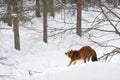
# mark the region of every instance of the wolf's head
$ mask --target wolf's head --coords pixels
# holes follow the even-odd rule
[[[69,51],[64,54],[67,55],[70,59],[72,56],[74,51],[72,50]]]

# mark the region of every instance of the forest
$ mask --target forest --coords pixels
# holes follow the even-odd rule
[[[70,50],[77,50],[84,46],[90,46],[96,51],[97,57],[99,62],[114,62],[120,64],[119,62],[120,54],[120,0],[0,0],[0,55],[0,80],[20,80],[18,79],[30,80],[28,79],[37,80],[35,79],[41,80],[44,72],[45,72],[45,79],[42,80],[45,80],[56,80],[56,79],[64,76],[62,72],[57,75],[55,75],[59,77],[53,77],[56,73],[52,72],[52,70],[48,70],[47,74],[46,69],[57,67],[61,72],[63,68],[58,68],[58,67],[68,64],[69,60],[64,53]],[[65,80],[72,80],[73,78],[74,77],[68,78],[66,77],[61,80],[67,79]],[[92,67],[93,63],[89,63],[85,65]],[[68,72],[72,72],[74,70],[74,66],[73,66]],[[114,64],[107,66],[105,63],[104,65],[108,67],[114,65]],[[108,73],[105,74],[107,77],[107,74],[110,73],[108,69]],[[64,68],[65,72],[68,69]],[[47,79],[46,76],[51,76]],[[89,80],[87,79],[81,78],[84,80]],[[91,70],[87,70],[91,72],[93,71]],[[116,80],[119,80],[118,76]],[[72,74],[67,73],[71,76]],[[82,66],[78,65],[80,66],[78,67],[84,67]],[[111,80],[116,78],[111,78]],[[106,79],[110,79],[108,78],[106,77]],[[86,66],[85,69],[87,69]],[[105,68],[107,67],[102,67]],[[22,78],[20,77],[23,76]]]

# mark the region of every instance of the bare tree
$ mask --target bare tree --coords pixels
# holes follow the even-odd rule
[[[62,3],[66,4],[67,2],[67,0],[62,0]]]
[[[119,3],[120,0],[106,0],[107,3],[111,4],[115,7],[117,7]]]
[[[19,3],[20,8],[19,6],[21,12],[23,12],[23,0],[19,0],[20,5]]]
[[[13,16],[13,25],[14,37],[14,41],[15,49],[20,50],[20,43],[19,30],[19,25],[18,12],[19,14],[18,9],[18,0],[13,0],[12,3],[13,1],[12,5],[13,7],[13,11],[15,14]]]
[[[8,0],[7,5],[7,13],[6,18],[7,16],[7,22],[9,26],[12,26],[12,21],[11,12],[12,14],[11,5],[11,0]]]
[[[35,10],[36,16],[36,17],[40,17],[40,4],[39,0],[36,0]]]
[[[55,14],[54,5],[54,0],[48,0],[49,2],[49,8],[50,16],[53,16],[53,18]]]
[[[98,14],[96,18],[99,20],[97,20],[93,22],[95,23],[96,22],[95,26],[96,24],[98,26],[99,25],[104,23],[105,21],[111,28],[112,26],[112,30],[103,29],[104,24],[102,27],[102,29],[99,27],[101,26],[97,27],[93,27],[90,29],[87,30],[93,30],[102,32],[103,34],[99,35],[100,36],[96,38],[100,38],[107,35],[104,34],[104,33],[111,34],[119,35],[117,37],[105,39],[104,41],[104,39],[100,42],[101,41],[96,41],[96,40],[94,36],[96,35],[92,36],[91,35],[90,33],[88,39],[95,44],[102,48],[112,48],[112,50],[108,52],[107,52],[98,58],[99,60],[106,61],[110,61],[113,56],[119,54],[120,54],[120,47],[114,44],[110,44],[108,43],[120,40],[120,30],[119,29],[120,27],[116,25],[120,24],[119,23],[120,18],[119,13],[118,15],[115,11],[114,13],[114,9],[112,9],[102,4],[99,4],[99,6],[100,10],[101,10],[99,15]],[[115,18],[115,20],[110,18],[109,15],[112,14]],[[99,17],[100,13],[103,17],[104,16],[102,20],[101,18],[99,19],[97,18]],[[93,37],[95,39],[92,39]]]
[[[48,42],[47,35],[47,26],[48,28],[47,21],[47,0],[43,0],[43,40],[46,44]]]
[[[82,12],[82,0],[78,0],[77,3],[77,26],[76,24],[77,28],[76,30],[78,31],[76,31],[77,35],[82,36],[82,32],[81,28],[82,28],[81,22]]]

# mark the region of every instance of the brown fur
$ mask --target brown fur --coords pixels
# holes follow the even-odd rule
[[[77,60],[79,60],[83,59],[85,64],[87,60],[89,61],[92,56],[92,61],[97,61],[97,56],[95,50],[94,50],[89,46],[84,46],[79,50],[73,50],[69,51],[66,53],[65,53],[71,60],[68,65],[69,67],[72,63],[75,64],[76,64]]]

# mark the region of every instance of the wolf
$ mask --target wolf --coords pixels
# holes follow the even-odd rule
[[[87,60],[89,61],[91,57],[92,61],[97,61],[97,55],[94,49],[93,49],[89,46],[84,46],[79,50],[71,50],[65,53],[65,55],[66,55],[71,59],[68,65],[69,67],[73,62],[73,64],[77,64],[75,63],[79,60],[82,60],[83,58],[85,64]]]

